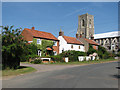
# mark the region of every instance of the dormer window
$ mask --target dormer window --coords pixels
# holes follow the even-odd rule
[[[39,39],[37,39],[37,44],[41,44],[41,40]]]

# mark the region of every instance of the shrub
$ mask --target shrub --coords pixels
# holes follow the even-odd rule
[[[89,48],[87,54],[87,55],[92,54],[96,52],[97,52],[90,43],[89,46]]]
[[[98,52],[97,50],[98,56],[101,58],[99,59],[104,59],[113,58],[115,55],[113,53],[109,53],[104,47],[100,46],[98,46]]]
[[[86,53],[84,52],[77,51],[73,50],[70,50],[66,51],[60,54],[61,57],[68,57],[70,62],[77,61],[78,61],[78,56],[86,56]]]
[[[34,64],[38,64],[42,63],[42,60],[38,59],[34,59],[36,60],[29,62]]]
[[[41,56],[39,56],[34,54],[32,55],[28,55],[27,58],[30,59],[30,58],[33,59],[39,57]]]
[[[53,61],[60,62],[64,62],[63,57],[59,55],[55,55],[57,56],[51,56],[51,58]]]

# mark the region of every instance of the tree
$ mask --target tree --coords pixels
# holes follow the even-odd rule
[[[21,29],[15,29],[14,31],[13,26],[6,26],[1,29],[3,29],[2,32],[2,63],[3,69],[9,68],[11,69],[15,69],[20,66],[20,61],[21,57],[25,54],[27,54],[27,50],[26,43],[27,43],[23,38],[21,35],[21,30],[23,29],[19,28]]]
[[[103,47],[99,45],[98,48],[98,52],[97,50],[98,56],[102,59],[106,59],[110,57],[110,53]]]

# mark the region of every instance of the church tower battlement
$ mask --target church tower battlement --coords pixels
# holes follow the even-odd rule
[[[77,34],[82,35],[82,37],[89,39],[93,39],[94,33],[94,16],[87,13],[79,16],[78,17],[78,25]]]

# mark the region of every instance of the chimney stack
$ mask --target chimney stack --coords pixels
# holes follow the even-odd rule
[[[80,34],[80,38],[82,38],[82,34]]]
[[[35,27],[32,27],[31,30],[35,30]]]
[[[59,36],[64,36],[64,32],[63,31],[62,32],[60,28]]]
[[[79,38],[79,34],[77,30],[76,37],[78,40]]]
[[[91,40],[94,40],[94,36],[92,34],[91,36]]]

